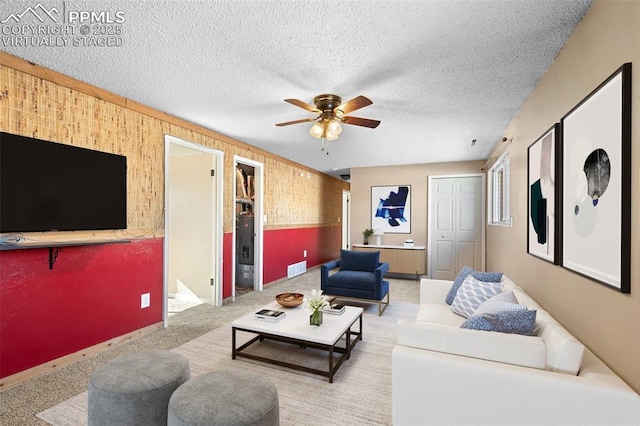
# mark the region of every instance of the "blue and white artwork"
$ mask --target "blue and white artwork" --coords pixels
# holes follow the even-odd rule
[[[384,186],[372,187],[372,229],[381,229],[386,233],[410,233],[410,185],[402,186]]]

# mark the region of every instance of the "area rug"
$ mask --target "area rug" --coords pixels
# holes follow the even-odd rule
[[[329,383],[326,377],[307,373],[243,358],[231,359],[231,325],[227,324],[172,350],[189,359],[192,378],[207,372],[223,369],[239,369],[256,372],[269,378],[277,387],[279,396],[281,425],[391,425],[391,354],[396,341],[396,323],[399,318],[415,319],[418,308],[416,304],[404,303],[392,303],[381,318],[377,316],[377,305],[361,305],[365,310],[363,318],[363,340],[356,345],[350,358],[344,362],[334,377],[334,383]],[[56,426],[87,425],[87,391],[38,414],[38,418]],[[291,344],[283,348],[282,343],[264,342],[250,348],[286,361],[302,362],[312,367],[320,363],[325,368],[325,358],[312,348],[301,349]],[[239,342],[253,336],[246,333],[239,333]]]

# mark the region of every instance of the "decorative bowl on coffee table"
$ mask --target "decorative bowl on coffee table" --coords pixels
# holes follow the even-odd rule
[[[290,308],[298,306],[302,304],[304,299],[304,295],[300,293],[283,293],[276,295],[276,300],[281,306]]]

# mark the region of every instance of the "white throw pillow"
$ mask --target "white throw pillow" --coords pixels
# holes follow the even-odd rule
[[[474,313],[473,315],[479,315],[485,313],[495,314],[500,312],[509,311],[518,311],[527,310],[527,306],[519,303],[512,290],[500,293],[492,297],[480,305]]]
[[[502,282],[486,282],[475,279],[473,276],[469,275],[465,279],[457,293],[455,298],[451,306],[452,311],[466,318],[470,317],[482,303],[501,292],[502,286]]]

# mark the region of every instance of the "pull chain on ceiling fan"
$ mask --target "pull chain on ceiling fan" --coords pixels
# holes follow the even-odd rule
[[[310,118],[286,122],[275,124],[280,127],[307,122],[315,121],[309,132],[312,136],[323,140],[323,152],[325,141],[337,140],[342,131],[341,123],[371,128],[376,128],[381,121],[345,115],[372,104],[371,100],[363,96],[359,96],[343,103],[341,97],[333,94],[322,94],[314,98],[315,107],[297,99],[285,99],[285,101],[313,113],[318,114],[316,118]]]

